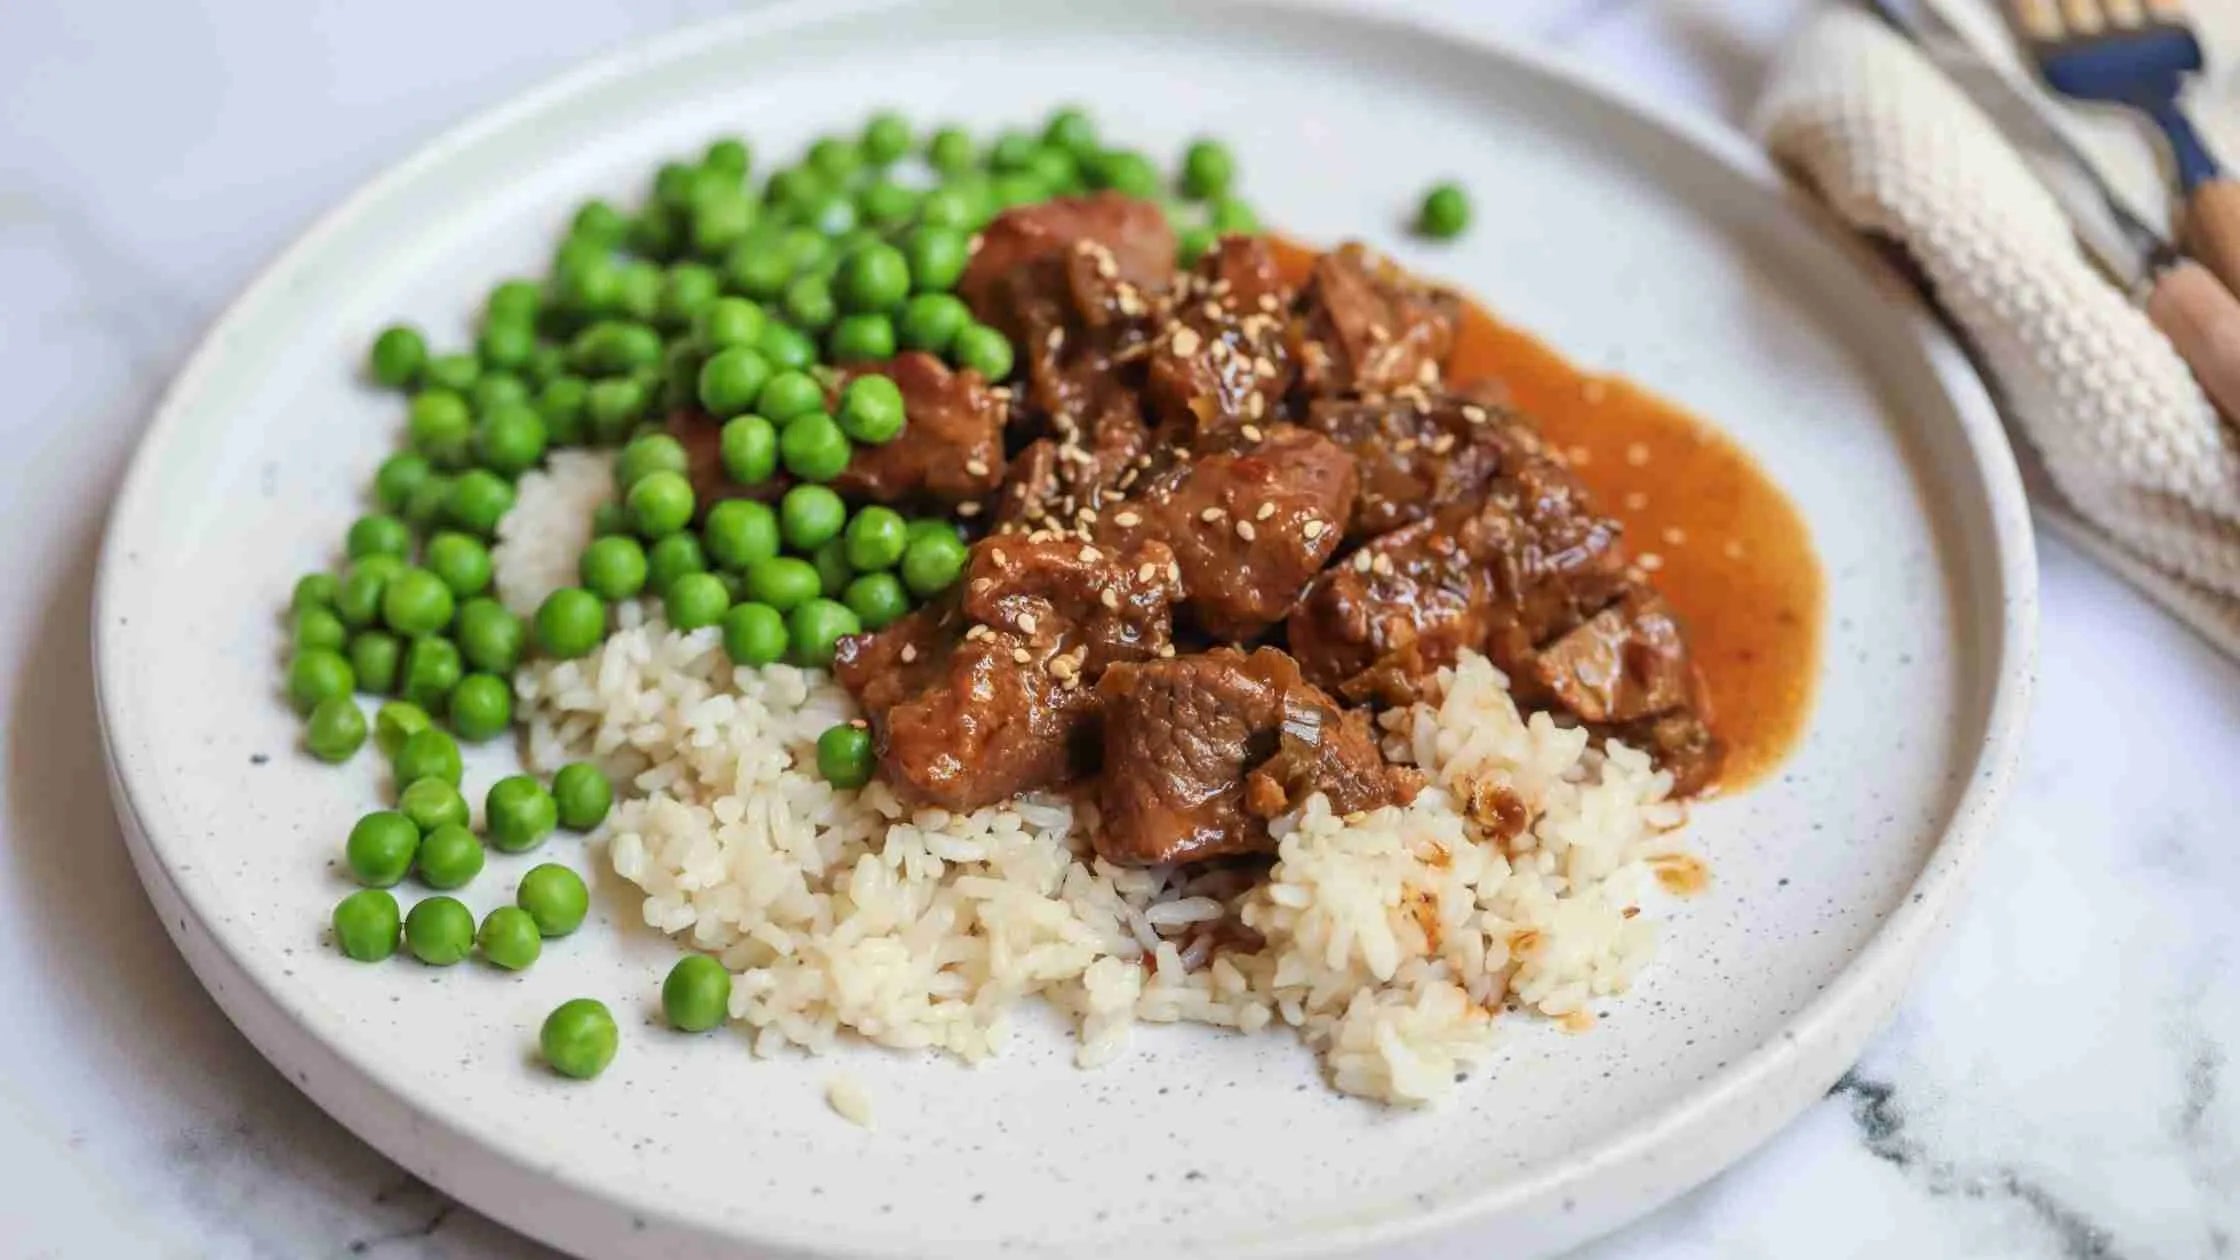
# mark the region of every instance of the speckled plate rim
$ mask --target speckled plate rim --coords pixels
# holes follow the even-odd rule
[[[1854,261],[1900,309],[1956,415],[1989,531],[1998,625],[1985,649],[1991,677],[1982,742],[1945,831],[1904,899],[1834,981],[1773,1037],[1674,1104],[1605,1142],[1446,1207],[1258,1241],[1234,1253],[1286,1257],[1360,1254],[1462,1234],[1475,1222],[1536,1209],[1550,1222],[1532,1235],[1551,1249],[1609,1230],[1709,1177],[1755,1146],[1826,1090],[1893,1009],[1921,954],[1953,916],[2017,761],[2031,687],[2037,613],[2036,558],[2023,486],[1993,403],[1967,357],[1905,283],[1816,204],[1787,188],[1769,161],[1744,137],[1712,120],[1672,111],[1620,83],[1488,32],[1464,32],[1328,0],[1210,0],[1233,9],[1278,12],[1287,23],[1321,23],[1333,40],[1352,32],[1461,45],[1499,72],[1598,99],[1759,192],[1778,196]],[[272,261],[214,323],[156,408],[114,504],[101,556],[93,610],[96,698],[113,796],[134,864],[168,932],[219,1005],[259,1050],[328,1112],[401,1165],[522,1232],[592,1254],[753,1246],[767,1254],[851,1254],[799,1232],[740,1238],[572,1176],[565,1167],[532,1167],[415,1100],[408,1081],[314,1034],[287,993],[259,987],[209,913],[182,893],[164,843],[167,820],[135,767],[118,753],[119,633],[103,611],[120,605],[121,554],[135,544],[119,527],[162,474],[161,450],[175,437],[203,377],[252,310],[283,292],[300,269],[357,218],[457,152],[527,123],[562,101],[655,69],[696,43],[864,17],[912,0],[806,0],[688,26],[591,61],[449,130],[359,189]]]

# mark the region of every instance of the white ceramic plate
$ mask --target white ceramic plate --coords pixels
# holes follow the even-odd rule
[[[1741,138],[1674,119],[1527,52],[1314,9],[1100,0],[1035,9],[996,0],[780,8],[704,27],[606,59],[440,140],[331,214],[226,313],[162,404],[114,512],[96,608],[99,692],[120,811],[151,896],[195,970],[246,1034],[325,1108],[409,1169],[504,1221],[574,1251],[603,1255],[1112,1253],[1314,1255],[1393,1249],[1522,1254],[1576,1242],[1710,1175],[1824,1091],[1883,1017],[1955,896],[2010,763],[2027,684],[2034,573],[2023,497],[1990,408],[1963,360],[1901,286],[1800,207]],[[682,1038],[654,1028],[657,980],[674,953],[605,877],[594,923],[526,973],[347,963],[324,940],[345,828],[378,799],[372,756],[336,772],[297,752],[298,725],[275,695],[279,610],[297,573],[327,564],[402,408],[352,379],[372,330],[401,314],[454,344],[489,283],[538,265],[579,197],[633,196],[659,158],[735,129],[773,156],[892,102],[920,120],[1031,121],[1061,100],[1087,103],[1115,137],[1166,154],[1203,129],[1231,139],[1263,213],[1308,240],[1368,235],[1593,364],[1628,373],[1725,425],[1803,506],[1828,573],[1831,604],[1818,709],[1807,740],[1772,782],[1699,811],[1694,835],[1716,870],[1711,892],[1678,907],[1656,969],[1586,1037],[1529,1030],[1440,1110],[1395,1113],[1331,1095],[1295,1040],[1184,1028],[1139,1031],[1134,1055],[1092,1074],[1074,1070],[1064,1029],[1032,1014],[1009,1053],[981,1068],[857,1047],[828,1060],[754,1061],[736,1035]],[[596,1084],[564,1084],[532,1064],[535,1026],[560,999],[605,997],[625,1023],[621,1056]],[[1479,223],[1453,246],[1416,247],[1397,230],[1416,191],[1447,175],[1474,189]],[[839,1070],[865,1085],[878,1121],[867,1133],[827,1111],[820,1086]],[[469,893],[478,912],[506,896],[527,859],[498,857]],[[573,840],[537,854],[591,867]],[[469,770],[473,792],[501,769],[488,760]]]

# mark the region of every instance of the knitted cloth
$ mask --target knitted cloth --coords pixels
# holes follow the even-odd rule
[[[1756,126],[1773,155],[1810,184],[1848,223],[1904,246],[1987,370],[2031,477],[2038,511],[2227,651],[2240,655],[2240,434],[2213,409],[2170,344],[2127,296],[2084,261],[2058,203],[1990,122],[1912,46],[1865,14],[1841,7],[1822,10],[1804,25],[1759,102]]]

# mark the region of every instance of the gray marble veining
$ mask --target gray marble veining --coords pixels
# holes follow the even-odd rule
[[[0,499],[14,528],[1,556],[0,1010],[0,1256],[542,1256],[550,1253],[445,1198],[341,1130],[263,1062],[204,996],[148,911],[107,811],[88,674],[86,613],[102,511],[148,410],[206,320],[319,210],[442,125],[614,42],[727,7],[712,0],[281,6],[214,0],[197,7],[19,0],[0,17],[0,406]],[[2047,544],[2040,698],[2022,778],[1969,907],[1888,1030],[1837,1088],[1772,1143],[1705,1187],[1587,1250],[1601,1260],[1727,1256],[2197,1257],[2231,1254],[2240,1235],[2240,926],[2240,672],[2067,549]],[[1682,103],[1737,118],[1799,0],[1445,0],[1421,8],[1546,39]]]

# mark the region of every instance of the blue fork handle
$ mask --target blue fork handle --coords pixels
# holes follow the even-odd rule
[[[2140,103],[2139,107],[2151,117],[2163,132],[2171,148],[2181,191],[2189,196],[2202,185],[2223,176],[2221,166],[2189,119],[2174,101],[2163,99],[2157,101]]]

